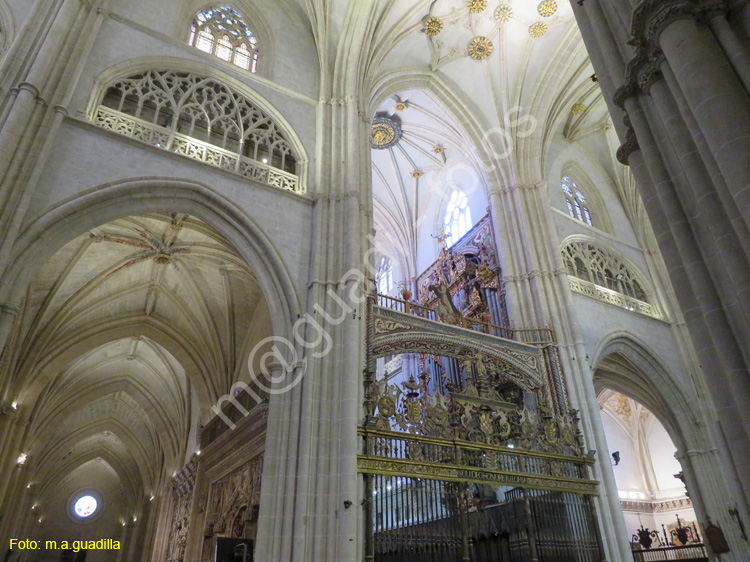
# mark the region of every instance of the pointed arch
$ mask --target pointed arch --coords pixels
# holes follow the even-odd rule
[[[584,235],[572,235],[562,241],[561,250],[573,290],[599,300],[656,318],[661,318],[663,307],[649,277],[645,275],[637,265],[614,248],[600,239]],[[585,283],[576,285],[577,280]]]
[[[15,22],[11,11],[5,0],[0,0],[0,57],[5,55],[13,42],[15,35]]]
[[[163,149],[172,151],[277,187],[303,194],[307,192],[309,157],[300,138],[289,122],[273,105],[242,81],[212,66],[189,60],[169,57],[147,57],[128,61],[105,70],[96,78],[85,114],[89,121]],[[155,88],[136,88],[132,94],[139,97],[139,104],[149,96],[148,119],[141,115],[140,107],[134,108],[135,116],[124,114],[125,119],[135,119],[138,123],[119,126],[120,109],[101,108],[110,87],[121,83],[134,84],[145,80],[154,82]],[[197,139],[200,146],[191,149],[192,128],[195,124],[212,125],[214,129],[210,139]],[[207,100],[202,104],[190,104],[190,96],[199,88],[220,92],[223,97],[219,100]],[[170,92],[171,79],[166,82],[159,77],[166,74],[173,75],[184,81],[188,91]],[[294,172],[290,171],[291,161],[286,161],[287,155],[294,160]],[[253,126],[260,121],[267,129]],[[232,112],[222,115],[231,104]],[[186,135],[181,128],[189,124]],[[242,145],[241,153],[234,150]],[[208,150],[201,145],[207,145],[213,150]]]
[[[659,358],[657,353],[631,333],[625,332],[616,332],[601,340],[591,359],[591,364],[597,393],[606,388],[610,388],[641,403],[659,419],[675,444],[685,450],[705,442],[708,437],[704,432],[697,429],[702,426],[696,397],[689,395],[691,386],[680,384],[677,377]],[[615,369],[607,362],[616,357],[621,365]]]
[[[213,227],[228,241],[256,274],[267,303],[274,335],[293,341],[292,326],[300,310],[301,299],[279,252],[258,226],[237,206],[207,186],[192,181],[155,178],[138,178],[104,185],[64,201],[57,206],[47,209],[29,223],[19,237],[6,278],[0,289],[3,302],[22,303],[26,289],[39,268],[69,240],[103,224],[127,216],[156,212],[184,212],[199,218]],[[168,326],[155,327],[152,322],[141,322],[138,328],[126,325],[107,326],[112,339],[128,338],[139,330],[166,349],[181,363],[194,383],[205,417],[218,389],[212,389],[206,376],[195,376],[201,372],[199,354],[187,352],[192,347],[174,334],[168,336]],[[45,382],[38,376],[24,393],[30,397],[38,395]],[[79,335],[95,339],[101,336],[101,328],[98,334],[91,332]]]

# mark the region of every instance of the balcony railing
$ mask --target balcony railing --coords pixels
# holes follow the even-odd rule
[[[299,180],[298,176],[194,138],[102,106],[99,106],[92,122],[103,128],[148,144],[219,168],[280,189],[297,193],[304,193]]]
[[[624,309],[654,318],[660,318],[660,315],[655,307],[648,303],[628,296],[618,292],[576,277],[569,276],[570,289],[575,292]]]
[[[708,562],[708,557],[705,546],[700,543],[695,545],[677,546],[644,550],[634,550],[632,554],[634,562],[667,562],[671,561],[694,562]]]
[[[548,328],[532,329],[513,329],[464,317],[462,317],[459,327],[476,332],[531,345],[550,345],[556,342],[554,331]],[[377,294],[377,306],[417,317],[442,323],[439,313],[434,309],[410,302],[385,295]]]

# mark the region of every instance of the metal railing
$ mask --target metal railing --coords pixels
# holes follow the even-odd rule
[[[708,557],[706,547],[702,544],[694,544],[696,545],[677,546],[658,548],[646,550],[636,550],[632,551],[634,562],[667,562],[671,561],[694,562],[708,562]]]
[[[476,332],[531,345],[551,345],[556,343],[554,331],[548,328],[530,329],[513,329],[465,317],[462,317],[459,327]],[[376,304],[381,307],[424,319],[443,323],[437,310],[418,304],[385,295],[377,294]]]

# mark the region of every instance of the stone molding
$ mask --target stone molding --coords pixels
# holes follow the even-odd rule
[[[545,271],[535,270],[528,273],[515,276],[506,276],[501,278],[502,283],[514,283],[541,278],[552,279],[568,273],[564,267],[553,271]]]
[[[641,94],[649,94],[652,85],[664,78],[660,68],[665,59],[664,55],[658,43],[661,32],[670,24],[679,19],[694,19],[702,22],[727,11],[727,6],[724,0],[700,0],[696,2],[688,0],[643,0],[634,10],[630,44],[635,48],[636,54],[627,64],[625,83],[617,89],[613,97],[613,102],[625,112],[624,123],[626,128],[625,141],[617,152],[618,161],[627,166],[631,154],[641,149],[625,107],[626,100]]]
[[[621,500],[621,503],[623,511],[647,513],[661,513],[679,510],[689,509],[693,508],[692,500],[688,497],[679,498],[659,501],[648,501],[626,500]]]

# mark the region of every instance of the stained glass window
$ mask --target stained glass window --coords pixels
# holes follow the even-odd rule
[[[449,200],[444,219],[444,224],[447,235],[447,245],[451,246],[460,240],[472,227],[472,222],[468,198],[465,193],[458,191],[453,191]]]
[[[86,518],[94,514],[98,507],[98,503],[96,499],[89,495],[87,495],[80,498],[75,502],[74,506],[74,510],[77,516],[82,518]]]
[[[586,198],[574,181],[567,176],[562,178],[561,187],[565,195],[569,214],[573,218],[581,221],[593,227],[593,223],[591,213],[588,207],[588,203]]]
[[[377,290],[379,294],[387,295],[393,290],[393,267],[392,260],[387,257],[383,257],[379,265],[376,275]]]
[[[203,10],[196,15],[192,23],[189,38],[189,44],[203,51],[251,72],[256,73],[259,59],[259,52],[258,40],[246,24],[241,14],[231,6],[225,5]]]

